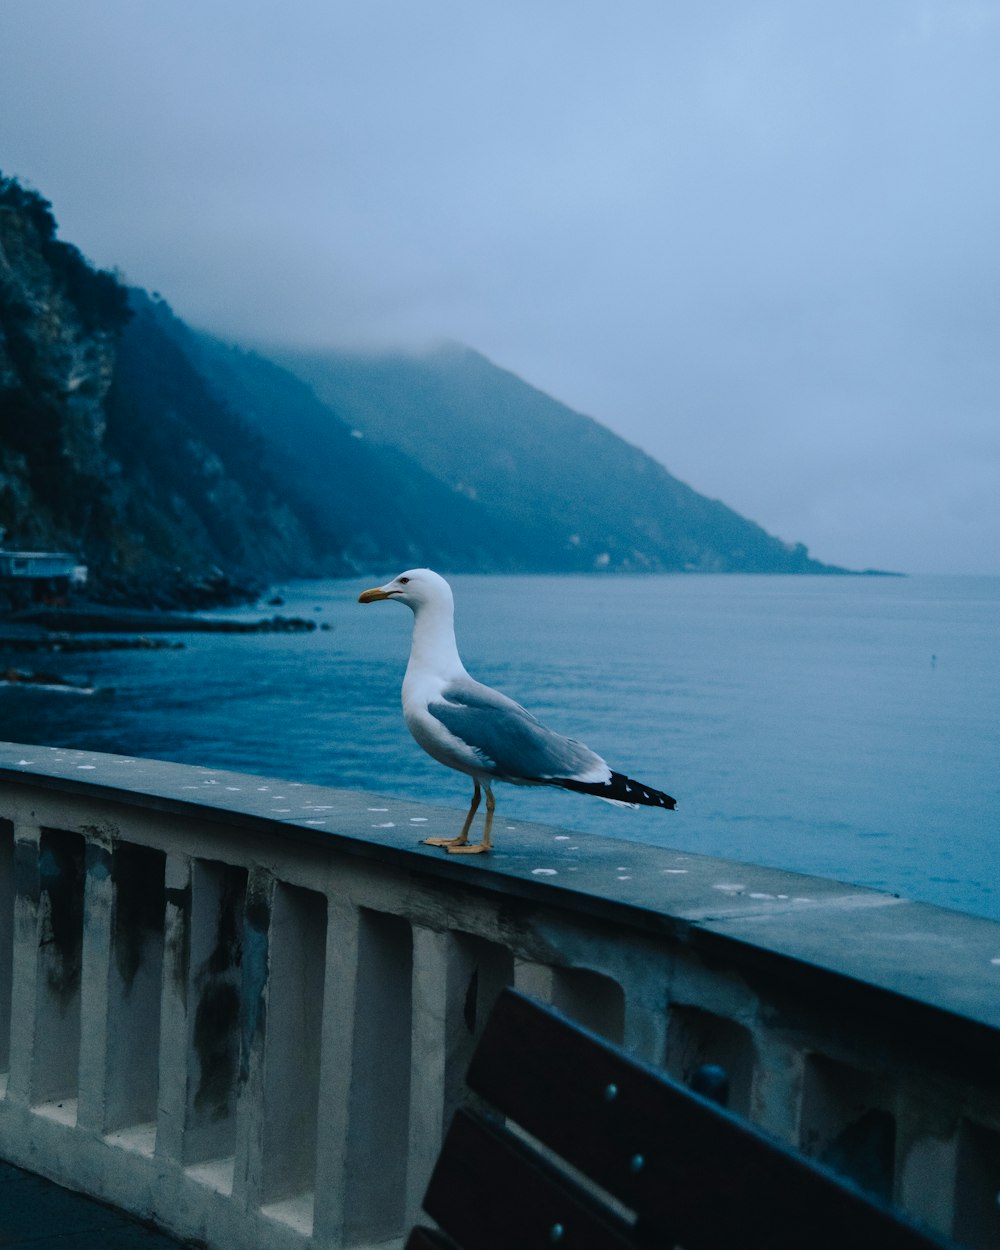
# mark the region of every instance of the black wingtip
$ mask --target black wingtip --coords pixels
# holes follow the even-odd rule
[[[564,788],[619,802],[657,807],[673,811],[676,806],[676,800],[666,793],[647,786],[623,774],[612,772],[610,779],[603,783],[593,783],[562,779],[555,783]]]

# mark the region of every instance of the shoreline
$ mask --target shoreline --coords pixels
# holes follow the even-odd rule
[[[21,632],[17,627],[24,626],[51,634],[134,634],[196,632],[243,634],[311,632],[318,628],[316,622],[299,617],[276,616],[252,621],[209,617],[183,612],[117,608],[107,608],[97,604],[78,607],[45,607],[17,612],[0,621],[0,644],[14,626],[14,636]]]
[[[0,653],[76,653],[127,650],[158,651],[184,649],[184,642],[171,638],[149,636],[184,633],[240,634],[309,633],[330,627],[305,618],[279,616],[254,620],[219,619],[179,612],[106,608],[99,605],[75,608],[43,608],[21,611],[0,619]],[[16,676],[6,681],[0,669],[0,685],[34,688],[74,688],[75,683],[62,678],[47,682],[40,680],[44,675],[8,668]]]

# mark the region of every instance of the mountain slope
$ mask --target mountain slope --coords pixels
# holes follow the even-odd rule
[[[131,292],[133,316],[122,335],[108,399],[106,448],[128,488],[124,511],[127,528],[156,556],[199,567],[215,564],[237,577],[255,579],[323,571],[342,574],[351,568],[337,532],[316,522],[269,464],[263,439],[231,406],[219,401],[191,359],[163,329],[170,312],[139,292]]]
[[[811,572],[838,571],[811,559],[804,545],[784,543],[722,504],[698,494],[645,454],[590,418],[577,413],[466,348],[450,346],[425,356],[340,354],[282,354],[280,360],[312,385],[317,394],[374,442],[401,450],[438,478],[476,502],[497,522],[514,516],[533,537],[528,567],[544,570]]]
[[[474,352],[454,346],[423,357],[330,353],[270,360],[192,331],[158,298],[125,289],[114,274],[94,270],[74,247],[57,239],[52,207],[39,195],[0,175],[0,523],[13,547],[61,548],[79,554],[91,568],[93,590],[105,600],[152,605],[196,602],[226,585],[432,564],[447,570],[561,572],[596,570],[834,572],[720,504],[699,495],[642,452]]]
[[[186,349],[216,393],[261,433],[287,485],[345,537],[345,551],[357,567],[437,562],[454,570],[514,571],[530,562],[532,537],[515,517],[493,517],[403,451],[391,446],[375,446],[342,419],[335,407],[322,403],[308,384],[266,358],[187,331]]]

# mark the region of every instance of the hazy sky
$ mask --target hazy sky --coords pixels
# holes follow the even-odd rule
[[[682,479],[826,561],[913,571],[1000,572],[1000,2],[996,0],[614,0],[81,0],[0,0],[0,169],[28,181],[52,200],[62,234],[95,261],[164,296],[186,320],[244,342],[290,344],[463,342],[645,448]]]

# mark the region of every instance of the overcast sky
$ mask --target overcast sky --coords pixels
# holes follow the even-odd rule
[[[160,292],[184,319],[233,339],[258,344],[420,344],[443,338],[461,341],[641,446],[679,477],[823,559],[857,568],[1000,573],[1000,4],[993,0],[605,0],[15,0],[0,2],[0,169],[29,182],[53,202],[62,237],[135,283]]]

